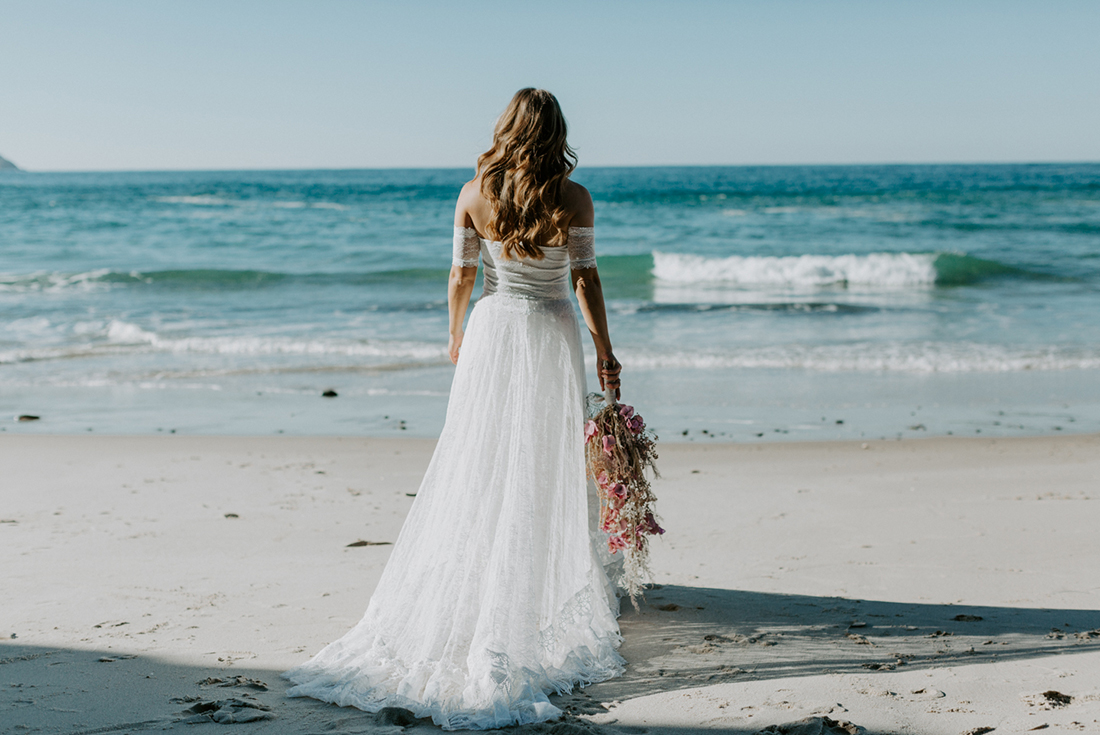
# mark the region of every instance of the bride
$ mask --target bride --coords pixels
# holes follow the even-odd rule
[[[555,719],[562,713],[546,696],[620,675],[618,600],[601,560],[602,547],[590,524],[583,449],[583,401],[586,390],[579,327],[568,293],[571,284],[595,346],[601,387],[619,392],[619,365],[613,355],[593,248],[593,206],[588,190],[568,179],[576,164],[558,102],[548,91],[520,89],[496,124],[492,148],[479,157],[476,177],[463,187],[456,206],[453,265],[449,281],[450,357],[457,364],[444,427],[418,493],[361,623],[308,661],[283,675],[296,685],[287,692],[374,712],[388,706],[403,707],[448,729],[483,729]],[[465,334],[462,327],[481,256],[485,290],[472,311]]]

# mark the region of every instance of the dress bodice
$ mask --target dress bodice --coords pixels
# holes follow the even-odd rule
[[[499,294],[528,299],[549,300],[567,299],[569,294],[569,270],[596,268],[593,229],[588,227],[569,227],[566,246],[543,247],[544,258],[538,259],[522,257],[507,259],[502,256],[503,243],[480,238],[474,229],[456,227],[454,231],[454,248],[452,264],[459,267],[477,267],[479,254],[484,268],[484,296]]]
[[[503,259],[501,242],[481,240],[481,256],[484,273],[484,296],[500,294],[530,299],[568,299],[569,289],[569,255],[566,247],[543,247],[543,259],[519,258]]]

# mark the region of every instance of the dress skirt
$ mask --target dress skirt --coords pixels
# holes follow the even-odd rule
[[[479,299],[470,316],[452,386],[445,426],[417,495],[363,619],[351,631],[284,676],[296,685],[288,692],[373,712],[388,706],[402,707],[447,729],[485,729],[554,719],[561,714],[546,695],[617,676],[625,663],[619,655],[618,604],[590,526],[583,446],[584,369],[578,321],[568,299],[531,299],[495,293]]]

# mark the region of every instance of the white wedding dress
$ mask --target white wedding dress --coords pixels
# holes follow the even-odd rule
[[[554,719],[562,713],[546,697],[621,674],[624,662],[619,654],[618,601],[604,567],[606,546],[591,522],[583,449],[585,379],[578,321],[569,297],[569,268],[595,267],[591,228],[569,228],[569,247],[544,248],[544,259],[502,260],[500,243],[480,240],[474,231],[456,228],[456,265],[476,266],[479,249],[484,268],[484,292],[470,316],[452,386],[444,429],[412,507],[361,623],[308,661],[283,675],[296,685],[287,692],[374,712],[389,705],[405,708],[447,729],[484,729]]]

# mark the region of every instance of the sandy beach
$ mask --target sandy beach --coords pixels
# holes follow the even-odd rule
[[[639,613],[624,603],[626,676],[557,699],[570,713],[564,722],[525,729],[558,733],[810,732],[945,733],[1100,731],[1100,434],[1016,439],[941,438],[829,443],[662,445],[657,493],[667,534],[654,545],[655,583]],[[389,733],[437,730],[429,724],[285,697],[280,673],[353,626],[365,608],[435,445],[430,439],[33,436],[0,436],[0,590],[0,733],[92,733],[189,730],[196,723],[243,721],[233,732],[294,733]]]

